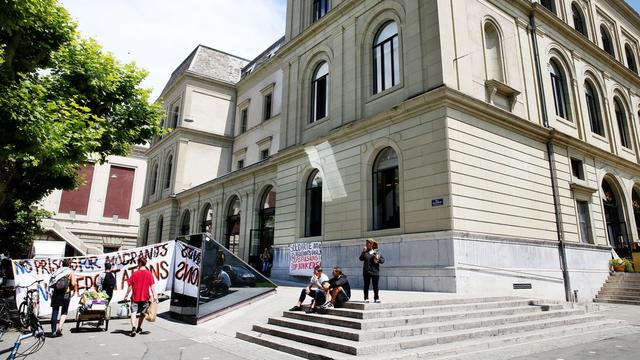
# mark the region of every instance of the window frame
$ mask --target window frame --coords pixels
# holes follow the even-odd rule
[[[330,4],[330,0],[313,0],[312,5],[312,23],[314,23],[318,21],[324,17],[330,10],[331,9]]]
[[[310,114],[310,118],[309,123],[312,124],[324,119],[328,117],[329,109],[329,63],[325,61],[322,61],[317,64],[312,74],[313,74],[311,83]],[[323,93],[324,101],[323,113],[318,112],[320,103],[319,94],[320,94],[319,90],[322,85],[324,89]],[[320,75],[322,70],[326,65],[326,73]],[[322,113],[322,117],[318,115]]]
[[[613,57],[615,58],[615,49],[613,41],[613,38],[608,28],[603,24],[601,24],[600,27],[600,38],[602,45],[602,49],[607,53]]]
[[[162,241],[162,240],[164,221],[163,215],[160,215],[158,219],[158,221],[156,225],[156,237],[157,243],[163,242]]]
[[[552,58],[549,63],[550,69],[551,86],[555,109],[555,115],[571,122],[570,111],[570,105],[568,93],[568,80],[567,75],[563,68],[555,58]]]
[[[577,224],[579,232],[579,239],[581,243],[586,244],[594,244],[593,231],[591,220],[590,201],[584,199],[576,198],[576,216]],[[585,211],[581,212],[581,209]]]
[[[379,150],[375,158],[371,169],[372,189],[372,231],[400,228],[401,207],[400,204],[401,200],[400,193],[400,167],[398,153],[393,147],[388,146]],[[392,151],[395,156],[395,166],[380,168],[380,162],[383,156],[388,151]],[[385,210],[388,207],[385,201],[390,198],[384,194],[383,189],[390,185],[392,186],[392,201],[391,207],[393,212],[390,217]],[[395,183],[384,182],[390,178],[393,178]],[[381,203],[379,198],[383,198]]]
[[[173,168],[173,154],[169,154],[169,155],[165,164],[166,168],[165,169],[163,178],[164,180],[164,184],[163,189],[165,190],[170,188],[171,184]]]
[[[585,80],[584,86],[585,90],[584,93],[587,106],[587,112],[589,119],[591,132],[600,136],[605,136],[605,129],[602,114],[602,108],[600,102],[600,97],[598,91],[594,85],[589,80]],[[589,94],[590,91],[593,94]]]
[[[187,236],[190,234],[191,226],[190,221],[191,223],[191,212],[188,208],[182,213],[181,220],[179,230],[179,236]]]
[[[632,71],[636,74],[638,74],[638,68],[635,53],[630,45],[627,42],[624,47],[626,63],[628,69]]]
[[[263,121],[266,121],[272,118],[273,114],[272,113],[273,94],[274,93],[270,92],[263,95]]]
[[[157,184],[159,176],[159,165],[157,161],[156,161],[152,167],[151,172],[150,187],[151,185],[150,191],[150,195],[155,195],[158,189],[157,188]]]
[[[322,175],[318,169],[314,169],[306,178],[305,189],[304,222],[304,237],[313,237],[322,236],[323,204],[323,192],[324,180]],[[319,184],[315,182],[316,178],[320,179]]]
[[[394,20],[388,20],[379,27],[373,39],[373,44],[371,48],[372,62],[372,95],[376,95],[384,92],[400,84],[402,79],[402,72],[400,52],[400,40],[398,23]],[[391,77],[391,85],[386,87],[387,73],[385,58],[385,46],[389,44],[389,55],[390,65],[389,74]],[[387,27],[395,25],[395,33],[382,39],[380,39]],[[378,67],[378,59],[380,59],[380,67]],[[378,83],[380,80],[381,84]]]
[[[245,107],[240,110],[240,114],[239,131],[239,135],[246,133],[248,128],[248,107]]]
[[[586,18],[583,11],[581,6],[574,0],[571,4],[572,17],[574,25],[573,28],[581,34],[588,38],[588,29],[587,25]]]
[[[626,109],[621,99],[617,95],[614,99],[614,116],[615,116],[619,134],[620,138],[620,144],[623,148],[628,149],[632,149],[631,136],[630,137],[629,121]]]
[[[556,5],[555,0],[540,0],[540,5],[547,9],[551,12],[557,15],[557,9]]]

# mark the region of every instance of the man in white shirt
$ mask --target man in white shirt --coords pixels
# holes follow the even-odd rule
[[[323,273],[321,265],[315,266],[313,276],[310,278],[308,286],[302,289],[297,305],[288,310],[291,311],[302,311],[302,304],[306,296],[312,297],[313,298],[309,312],[315,312],[316,305],[322,305],[325,301],[325,295],[323,290],[322,283],[330,281],[327,275]]]

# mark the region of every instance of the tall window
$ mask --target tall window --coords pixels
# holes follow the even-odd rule
[[[170,128],[174,129],[177,128],[179,118],[180,110],[179,105],[175,104],[173,106],[172,104],[171,115],[170,113],[171,119],[170,124]]]
[[[542,0],[540,1],[543,6],[555,14],[556,13],[555,0]]]
[[[396,22],[390,21],[383,26],[379,31],[375,39],[372,52],[373,56],[374,81],[373,92],[375,94],[385,90],[398,84],[400,80],[400,67],[398,41],[398,30]]]
[[[74,212],[78,215],[86,215],[88,211],[89,202],[92,186],[94,168],[94,164],[88,163],[78,170],[78,176],[83,179],[83,184],[78,187],[77,189],[69,191],[63,191],[60,202],[58,212],[61,213],[69,213]]]
[[[496,27],[491,22],[486,22],[484,27],[485,45],[485,50],[487,73],[487,79],[489,80],[493,79],[504,83],[504,76],[502,54],[501,43],[501,39]]]
[[[313,0],[313,22],[317,21],[318,20],[324,16],[329,10],[330,5],[329,0]]]
[[[240,126],[239,131],[241,135],[247,131],[248,119],[248,108],[245,108],[241,110],[240,122]]]
[[[225,246],[232,252],[237,255],[238,253],[241,218],[241,207],[240,199],[235,196],[231,202],[227,211],[226,225],[226,237]]]
[[[327,116],[328,110],[328,62],[323,62],[317,66],[313,76],[311,92],[311,117],[310,122],[312,123]]]
[[[390,146],[382,150],[378,155],[374,163],[372,176],[373,184],[373,226],[374,230],[393,228],[398,228],[400,223],[399,193],[399,171],[397,154]]]
[[[589,211],[589,204],[587,201],[583,201],[577,200],[578,219],[580,234],[580,238],[582,243],[592,243],[592,232]]]
[[[103,212],[103,217],[117,217],[121,219],[129,219],[135,174],[135,170],[136,169],[116,166],[111,166],[108,183]]]
[[[550,72],[556,115],[565,119],[569,119],[568,112],[567,81],[562,69],[555,60],[550,60]]]
[[[626,46],[625,44],[625,52],[627,64],[627,67],[631,70],[637,74],[638,70],[634,53],[632,49],[628,43]]]
[[[149,221],[147,218],[144,223],[144,225],[142,229],[142,242],[143,246],[144,246],[148,245],[148,241],[149,241],[148,237],[149,233]]]
[[[155,194],[156,192],[158,176],[159,169],[159,165],[157,164],[158,163],[154,164],[152,172],[150,188],[151,188],[150,193],[151,194]]]
[[[571,6],[573,21],[575,30],[576,30],[585,36],[588,36],[586,22],[584,17],[582,11],[577,3],[573,2]]]
[[[601,136],[604,136],[604,128],[602,120],[600,102],[598,95],[593,86],[589,82],[585,82],[585,94],[587,105],[588,114],[590,122],[591,131]]]
[[[172,170],[173,161],[173,157],[174,156],[170,155],[167,160],[166,165],[164,177],[164,188],[167,189],[170,187],[171,182]]]
[[[162,214],[159,218],[157,226],[156,235],[157,241],[155,242],[159,243],[162,242],[163,228],[163,218]]]
[[[606,27],[603,25],[601,25],[600,30],[601,34],[601,38],[603,50],[604,50],[612,56],[615,57],[615,54],[612,39],[610,34]]]
[[[271,93],[264,95],[264,99],[263,120],[267,120],[271,118],[272,116],[272,93]]]
[[[186,210],[183,215],[182,218],[180,229],[180,235],[185,236],[190,234],[190,211]]]
[[[322,220],[322,185],[323,183],[322,178],[318,170],[314,170],[308,178],[306,186],[306,198],[305,221],[305,237],[320,236],[321,234]]]
[[[212,234],[213,232],[213,210],[210,204],[207,203],[204,208],[202,212],[202,216],[201,227],[200,231],[204,233],[207,233]]]
[[[617,121],[618,129],[620,137],[621,145],[626,148],[631,148],[631,143],[629,133],[627,118],[626,114],[625,109],[618,98],[614,98],[614,106],[615,116]]]

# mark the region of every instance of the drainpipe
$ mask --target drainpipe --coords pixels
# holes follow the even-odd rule
[[[570,301],[573,299],[572,295],[569,272],[568,272],[564,234],[562,230],[562,222],[560,200],[557,185],[557,177],[555,165],[553,140],[555,129],[551,128],[549,124],[546,101],[542,78],[542,72],[537,38],[536,33],[536,23],[535,18],[536,4],[530,14],[530,31],[534,55],[534,59],[536,70],[536,77],[538,89],[540,95],[541,113],[543,121],[543,126],[549,130],[549,136],[546,143],[547,155],[550,171],[551,183],[555,214],[559,256],[560,258],[560,263],[563,279],[566,301]]]

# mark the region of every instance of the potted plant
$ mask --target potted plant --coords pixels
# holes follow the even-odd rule
[[[628,272],[633,272],[633,264],[630,260],[621,258],[617,258],[619,259],[612,259],[609,261],[609,265],[617,272],[625,272],[625,270]]]

